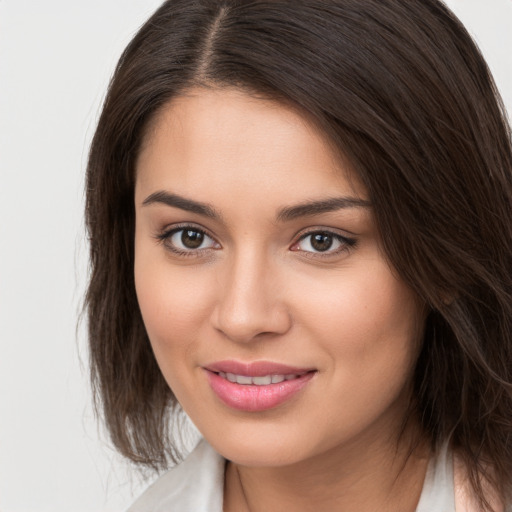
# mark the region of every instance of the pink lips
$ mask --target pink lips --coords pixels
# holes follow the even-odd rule
[[[210,387],[223,403],[234,409],[250,412],[255,412],[267,410],[276,407],[290,399],[304,387],[316,373],[315,369],[293,367],[286,365],[264,361],[260,361],[252,363],[246,363],[231,360],[217,362],[209,365],[204,368]],[[274,383],[266,383],[268,376],[273,376]],[[228,378],[232,381],[235,377],[245,383],[231,382]],[[250,378],[255,378],[256,384]],[[284,375],[285,379],[281,380]]]

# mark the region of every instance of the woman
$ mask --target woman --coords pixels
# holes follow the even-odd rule
[[[116,69],[92,145],[87,176],[87,223],[91,244],[92,273],[87,298],[93,379],[115,447],[132,461],[160,470],[181,457],[171,439],[179,432],[179,411],[186,411],[205,439],[183,463],[164,475],[130,510],[258,511],[263,510],[453,511],[468,510],[503,511],[511,500],[512,450],[512,211],[512,157],[510,133],[492,78],[479,52],[458,20],[438,0],[312,0],[290,1],[181,0],[165,2],[128,45]]]

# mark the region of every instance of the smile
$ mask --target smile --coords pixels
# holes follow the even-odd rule
[[[280,383],[286,380],[287,381],[296,379],[301,375],[297,374],[289,374],[285,375],[283,374],[269,375],[254,377],[243,375],[237,375],[232,373],[218,372],[218,375],[232,383],[243,385],[249,385],[264,386],[272,384]]]
[[[203,367],[203,369],[210,387],[216,397],[225,405],[232,409],[248,412],[258,412],[271,409],[288,402],[299,394],[312,380],[317,373],[316,369],[292,367],[287,365],[264,361],[249,363],[244,363],[237,361],[223,361]]]

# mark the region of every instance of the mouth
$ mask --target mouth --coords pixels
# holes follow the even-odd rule
[[[216,374],[232,383],[235,383],[240,385],[244,385],[267,386],[271,384],[278,384],[284,381],[289,381],[297,379],[309,372],[286,374],[276,374],[252,377],[247,375],[239,375],[227,372],[216,372]]]
[[[291,400],[309,384],[317,373],[317,369],[296,368],[285,365],[267,362],[243,363],[233,361],[224,361],[203,367],[210,387],[218,399],[230,408],[247,412],[258,412],[272,409]]]

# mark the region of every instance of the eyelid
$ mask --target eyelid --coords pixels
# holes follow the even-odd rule
[[[339,230],[334,228],[328,228],[320,226],[314,226],[300,231],[295,237],[295,240],[290,247],[290,250],[298,252],[302,252],[304,256],[313,258],[324,257],[332,257],[348,251],[354,248],[357,244],[357,239],[351,232],[351,236],[347,236],[348,232]],[[328,250],[324,251],[306,251],[298,249],[292,249],[295,247],[302,241],[308,237],[318,233],[327,234],[338,240],[343,245],[335,251]]]
[[[295,243],[309,235],[317,233],[326,233],[330,234],[334,236],[340,237],[345,240],[355,240],[358,235],[355,233],[349,231],[336,228],[319,225],[317,226],[312,226],[302,229],[295,234],[293,238],[297,241]]]
[[[181,223],[170,224],[160,229],[156,232],[155,237],[158,238],[165,236],[173,232],[186,229],[195,230],[203,233],[216,241],[216,238],[208,229],[201,225],[193,222],[179,222]]]
[[[341,237],[350,239],[359,236],[357,233],[344,229],[323,225],[313,225],[302,229],[297,232],[294,236],[295,239],[298,239],[304,236],[312,233],[323,232],[341,236]]]
[[[157,232],[154,236],[158,242],[162,244],[171,252],[180,256],[199,256],[203,253],[221,248],[220,244],[214,236],[204,227],[192,222],[183,222],[185,223],[180,223],[169,225]],[[218,247],[210,247],[184,250],[167,243],[175,233],[189,229],[191,231],[196,231],[201,233],[212,240]]]

